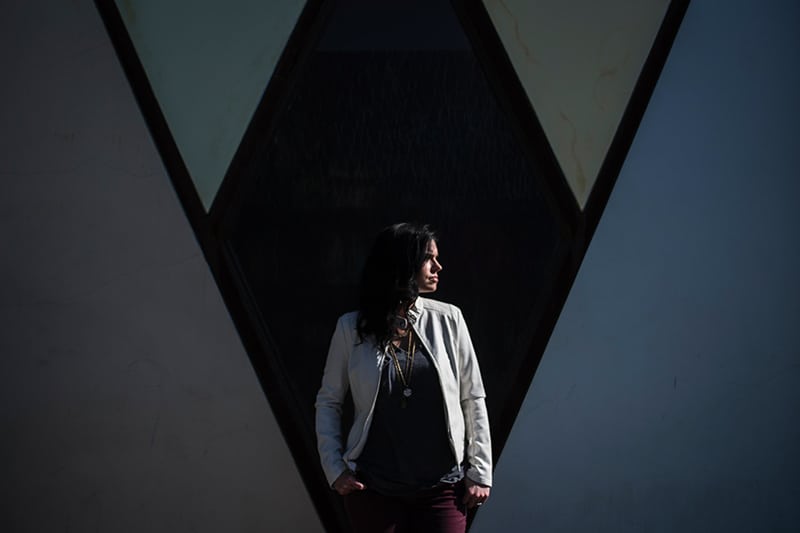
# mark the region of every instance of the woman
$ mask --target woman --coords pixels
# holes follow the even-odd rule
[[[342,497],[355,532],[415,531],[464,532],[466,525],[466,509],[483,503],[488,498],[491,484],[491,448],[484,389],[472,343],[461,312],[457,307],[418,296],[436,291],[442,266],[439,262],[436,235],[426,226],[398,224],[385,228],[377,238],[366,263],[361,282],[359,311],[340,316],[330,346],[321,387],[316,400],[316,428],[321,462],[329,483]],[[341,434],[342,402],[350,389],[356,413],[345,444]]]

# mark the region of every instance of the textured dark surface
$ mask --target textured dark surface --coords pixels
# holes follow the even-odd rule
[[[313,56],[274,132],[249,166],[241,203],[231,237],[235,254],[272,342],[272,350],[284,368],[300,411],[300,422],[313,445],[313,405],[336,316],[354,308],[360,268],[375,233],[386,224],[407,220],[428,222],[441,232],[440,251],[444,268],[440,290],[434,297],[459,305],[466,315],[483,371],[491,419],[499,419],[512,384],[518,381],[538,323],[544,299],[549,294],[548,279],[557,268],[558,227],[541,191],[544,182],[532,172],[470,51],[385,52],[319,52]],[[507,436],[495,433],[498,443]]]

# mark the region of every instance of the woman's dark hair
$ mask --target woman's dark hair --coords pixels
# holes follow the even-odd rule
[[[416,278],[426,258],[428,243],[438,239],[430,226],[407,223],[399,223],[385,228],[378,234],[365,264],[361,279],[357,328],[360,341],[365,341],[369,336],[373,337],[382,350],[393,337],[395,316],[399,308],[411,306],[419,294]]]

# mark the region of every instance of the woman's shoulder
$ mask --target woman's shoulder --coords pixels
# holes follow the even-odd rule
[[[462,314],[460,309],[455,305],[440,301],[428,298],[418,297],[417,301],[421,304],[420,307],[425,311],[450,317],[456,317]]]
[[[345,313],[338,318],[338,323],[347,328],[351,329],[355,329],[357,324],[358,315],[358,311],[353,311]]]

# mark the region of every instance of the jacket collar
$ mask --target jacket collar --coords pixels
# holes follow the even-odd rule
[[[421,316],[423,312],[424,306],[424,298],[418,296],[414,303],[409,309],[407,314],[412,324],[416,324]]]

